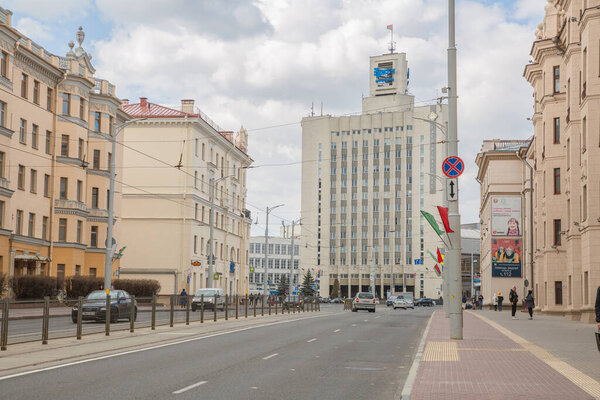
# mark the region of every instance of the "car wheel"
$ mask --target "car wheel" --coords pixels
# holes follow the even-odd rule
[[[119,318],[119,313],[118,309],[114,310],[111,309],[110,320],[111,323],[117,323]]]
[[[374,308],[373,310],[368,310],[373,313],[375,312]]]

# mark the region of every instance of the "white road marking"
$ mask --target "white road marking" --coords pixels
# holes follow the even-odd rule
[[[250,389],[256,390],[259,388],[257,387],[250,387]]]
[[[358,326],[356,324],[352,324],[353,327]]]
[[[206,381],[202,381],[197,383],[186,387],[179,390],[173,392],[173,394],[180,394],[189,390],[195,388],[204,384],[208,382]]]
[[[263,356],[263,360],[267,360],[274,357],[278,355],[278,353],[274,353],[268,356],[264,357]]]
[[[364,322],[368,322],[370,320],[366,319],[365,318]]]
[[[375,317],[375,319],[377,319],[381,317],[382,316],[379,316]]]
[[[309,340],[307,340],[307,343],[309,343],[317,340],[317,338],[313,338]]]
[[[0,381],[33,374],[62,368],[107,359],[113,358],[126,355],[138,353],[176,345],[230,334],[249,330],[264,327],[318,318],[335,315],[344,314],[344,311],[334,314],[327,314],[296,319],[280,321],[247,327],[192,338],[184,339],[178,341],[145,347],[139,349],[131,350],[113,354],[75,361],[43,368],[13,374],[4,376],[0,376]]]
[[[340,330],[341,329],[337,329],[332,332],[336,333],[340,331]]]

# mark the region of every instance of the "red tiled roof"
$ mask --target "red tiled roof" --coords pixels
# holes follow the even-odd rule
[[[198,117],[198,114],[190,114],[154,103],[147,102],[142,98],[140,103],[123,105],[123,110],[134,118],[163,118],[192,117]]]

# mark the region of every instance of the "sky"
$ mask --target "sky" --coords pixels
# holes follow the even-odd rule
[[[272,213],[269,222],[270,235],[277,232],[282,220],[287,223],[300,217],[301,165],[301,118],[309,114],[313,102],[318,113],[323,102],[323,114],[337,115],[360,112],[362,95],[368,94],[369,56],[386,53],[389,40],[387,25],[393,24],[397,51],[406,53],[411,73],[409,90],[419,105],[428,104],[441,95],[441,88],[447,86],[447,2],[440,0],[168,0],[53,0],[51,8],[45,0],[4,0],[0,6],[13,11],[13,26],[55,55],[65,55],[79,25],[87,35],[82,47],[92,55],[97,77],[107,79],[117,86],[117,95],[136,103],[139,97],[147,97],[149,102],[178,106],[181,99],[194,98],[199,108],[224,129],[237,131],[242,125],[249,130],[249,152],[256,168],[248,170],[248,207],[254,219],[253,234],[264,234],[266,205],[286,204]],[[459,153],[467,166],[460,180],[460,208],[462,223],[478,222],[479,196],[475,158],[484,139],[525,139],[531,136],[532,90],[523,77],[537,24],[543,19],[545,0],[457,0],[458,95]]]

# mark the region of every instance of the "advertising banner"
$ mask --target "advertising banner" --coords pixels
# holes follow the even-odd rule
[[[492,197],[491,204],[491,215],[492,235],[497,236],[522,236],[521,223],[521,197]]]
[[[505,238],[501,239],[492,239],[492,277],[522,277],[522,266],[521,262],[522,250],[522,240],[519,238]]]

